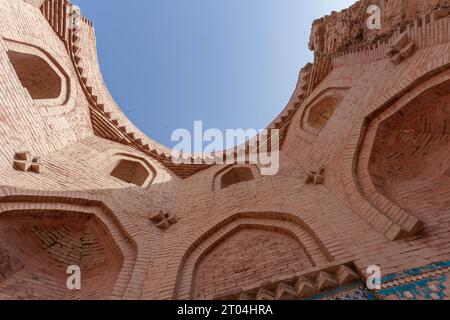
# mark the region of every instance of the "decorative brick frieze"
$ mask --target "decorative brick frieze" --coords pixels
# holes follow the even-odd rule
[[[339,287],[351,283],[360,279],[351,263],[330,265],[322,269],[317,268],[313,271],[298,275],[297,277],[271,283],[267,283],[259,287],[247,290],[231,295],[225,295],[216,297],[217,300],[228,299],[251,300],[299,300],[309,298],[319,293]]]

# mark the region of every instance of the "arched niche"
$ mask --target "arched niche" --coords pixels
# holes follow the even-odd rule
[[[71,72],[62,67],[50,53],[36,46],[8,39],[4,39],[6,54],[13,69],[17,77],[17,81],[36,106],[57,107],[66,106],[62,112],[68,111],[67,106],[74,107],[76,94],[77,91],[67,72]]]
[[[416,235],[424,229],[439,228],[438,219],[447,214],[445,193],[440,193],[446,188],[444,151],[447,138],[446,123],[447,111],[446,106],[450,89],[450,71],[439,71],[426,74],[399,92],[396,96],[375,108],[361,121],[354,124],[352,137],[348,143],[348,152],[355,155],[349,161],[344,161],[345,171],[352,173],[354,183],[345,186],[351,206],[365,206],[369,210],[361,212],[361,216],[376,230],[382,233],[390,240],[396,240]],[[424,142],[421,137],[427,136]]]
[[[202,255],[197,263],[194,276],[191,295],[191,299],[213,299],[218,296],[222,296],[237,289],[253,286],[257,283],[268,281],[275,275],[293,276],[298,271],[311,269],[314,264],[304,247],[301,241],[287,231],[286,229],[266,226],[262,224],[242,224],[228,233],[206,251]]]
[[[61,95],[62,85],[62,79],[48,63],[41,57],[31,54],[12,51],[7,52],[10,61],[22,85],[28,92],[33,100],[43,100],[56,99]]]
[[[300,127],[305,131],[317,135],[325,128],[336,112],[343,100],[348,88],[330,88],[322,92],[321,92],[306,105],[301,116]]]
[[[0,299],[68,299],[107,299],[111,297],[121,273],[125,259],[123,252],[105,224],[94,214],[78,212],[61,212],[57,210],[33,210],[31,211],[9,211],[0,214]],[[69,290],[66,279],[70,276],[67,272],[69,266],[79,266],[81,273],[81,290]]]
[[[368,165],[368,172],[371,178],[372,186],[382,195],[400,207],[416,216],[423,221],[432,223],[435,217],[450,214],[450,195],[448,191],[450,187],[450,127],[450,80],[430,88],[419,94],[404,105],[395,109],[389,109],[379,115],[373,122],[371,126],[373,138]]]
[[[213,190],[218,190],[225,189],[232,186],[243,183],[248,182],[260,177],[260,175],[258,167],[254,165],[230,165],[221,170],[215,175],[213,185]]]
[[[312,106],[308,114],[307,123],[309,126],[317,130],[324,128],[333,115],[335,111],[341,100],[339,97],[325,97],[319,101],[319,102]]]
[[[112,164],[107,169],[110,176],[127,184],[130,184],[144,188],[150,186],[154,180],[156,176],[156,171],[150,163],[144,158],[135,155],[123,153],[118,153],[111,156]]]

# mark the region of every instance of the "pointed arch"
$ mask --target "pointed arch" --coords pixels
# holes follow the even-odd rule
[[[236,236],[241,232],[252,230],[252,236],[268,239],[273,238],[277,242],[285,244],[286,248],[278,252],[279,261],[288,261],[287,257],[293,249],[297,254],[292,263],[296,272],[302,268],[307,268],[325,264],[333,260],[329,253],[315,233],[299,218],[290,214],[275,212],[247,212],[234,215],[213,227],[192,243],[184,255],[178,272],[174,295],[174,299],[193,299],[198,298],[197,285],[199,266],[218,248],[232,244]],[[236,261],[227,261],[228,266],[236,262],[243,267],[235,272],[241,270],[252,272],[254,283],[265,281],[263,276],[259,276],[254,269],[253,264],[242,260]],[[268,251],[272,250],[269,242],[267,247],[262,246],[255,251],[261,259],[256,258],[264,263],[264,257],[273,253]],[[232,283],[219,288],[222,295],[236,289]],[[203,297],[212,298],[215,294],[209,290]],[[290,272],[280,268],[281,276],[286,275]],[[227,275],[220,280],[227,281]]]

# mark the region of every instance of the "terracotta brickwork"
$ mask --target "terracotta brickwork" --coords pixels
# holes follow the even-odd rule
[[[298,84],[287,106],[268,127],[280,130],[280,169],[276,175],[264,176],[259,165],[211,165],[203,159],[197,164],[176,164],[171,161],[170,151],[143,134],[126,117],[105,87],[97,60],[94,24],[83,17],[75,28],[68,23],[74,7],[66,0],[0,0],[0,299],[418,299],[450,299],[449,271],[450,249],[450,164],[449,160],[450,109],[450,3],[440,0],[362,0],[343,12],[335,12],[313,23],[310,45],[315,59],[300,71]],[[381,290],[366,289],[367,267],[377,265],[382,271]],[[381,9],[381,29],[367,29],[367,6],[375,4]],[[67,288],[67,266],[80,266],[81,290]]]
[[[238,231],[209,252],[203,260],[199,261],[196,273],[196,286],[193,298],[213,298],[227,293],[231,288],[240,286],[244,287],[251,286],[254,282],[268,280],[275,274],[283,274],[287,276],[291,276],[299,271],[310,268],[314,265],[305,251],[295,239],[285,235],[268,231],[255,229],[244,229]]]

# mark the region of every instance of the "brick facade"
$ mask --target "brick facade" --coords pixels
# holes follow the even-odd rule
[[[77,28],[68,28],[71,5],[65,0],[0,0],[0,299],[388,299],[450,299],[449,269],[450,251],[450,163],[448,159],[450,124],[450,9],[446,0],[363,0],[348,9],[313,22],[310,47],[314,52],[314,63],[304,66],[290,102],[268,128],[280,130],[280,171],[272,177],[260,174],[260,166],[230,166],[202,163],[177,165],[171,162],[170,151],[146,136],[127,119],[105,87],[97,60],[94,25],[84,17]],[[72,292],[66,288],[67,265],[79,265],[82,273],[82,290]],[[366,30],[366,8],[370,3],[381,6],[381,30]],[[370,265],[382,267],[382,289],[370,291],[365,287]]]

